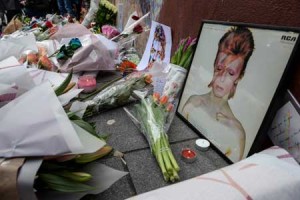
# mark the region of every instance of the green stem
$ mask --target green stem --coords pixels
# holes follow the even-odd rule
[[[180,169],[180,167],[179,167],[175,158],[170,148],[169,142],[168,141],[166,137],[167,136],[162,136],[163,138],[164,144],[168,149],[168,155],[174,169],[178,172]]]
[[[54,55],[58,53],[60,49],[57,50],[52,54],[49,56],[47,57],[50,58],[54,56]]]
[[[165,180],[166,181],[168,181],[169,177],[168,173],[165,166],[165,163],[162,156],[161,149],[161,142],[159,139],[157,142],[156,140],[155,146],[155,150],[156,154],[155,155],[158,163],[160,167]]]
[[[164,138],[162,137],[158,140],[160,140],[161,146],[160,152],[157,153],[160,154],[161,154],[166,168],[168,172],[168,174],[171,174],[173,170],[169,157],[167,152],[169,151],[168,147],[166,146],[165,145]]]

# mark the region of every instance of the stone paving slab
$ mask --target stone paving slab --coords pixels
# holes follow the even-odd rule
[[[91,121],[96,123],[97,131],[102,135],[108,134],[110,135],[107,142],[112,146],[118,150],[122,152],[127,152],[145,148],[149,147],[149,145],[143,134],[138,129],[127,115],[122,106],[100,114],[89,119]],[[173,121],[168,132],[170,144],[171,143],[188,140],[189,139],[194,139],[198,137],[196,133],[188,127],[186,125],[181,119],[175,116]],[[115,122],[111,125],[110,122]]]
[[[110,136],[106,142],[116,149],[122,152],[126,152],[146,148],[149,146],[145,138],[127,115],[123,108],[119,107],[108,111],[101,114],[90,119],[90,121],[96,122],[96,130],[101,134],[109,134]],[[110,122],[115,122],[111,125]]]
[[[108,189],[101,193],[97,195],[87,195],[81,199],[84,200],[119,200],[128,198],[135,195],[136,193],[129,172],[128,174],[120,179],[116,182]],[[123,163],[120,158],[112,157],[110,158],[105,159],[101,159],[98,161],[108,166],[117,170],[124,171],[128,171],[126,166]]]
[[[144,149],[126,153],[125,157],[132,180],[137,193],[139,194],[165,186],[170,185],[170,183],[166,183],[163,179],[163,177],[156,161],[153,155],[151,154],[150,149]],[[188,147],[192,148],[194,147],[195,139],[192,139],[187,141],[171,144],[171,148],[174,155],[181,169],[179,173],[180,181],[186,180],[215,170],[224,167],[228,165],[224,159],[212,149],[205,152],[195,150],[198,156],[197,160],[193,163],[187,163],[182,160],[180,156],[182,148]]]

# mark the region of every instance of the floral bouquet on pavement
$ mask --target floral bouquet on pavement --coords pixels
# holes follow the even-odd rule
[[[138,91],[142,92],[144,89],[146,93],[148,93],[147,86],[150,86],[151,80],[151,76],[147,74],[136,72],[138,73],[132,73],[123,78],[115,80],[100,89],[92,99],[83,102],[87,104],[87,108],[84,114],[84,118],[94,115],[106,110],[120,106],[122,106],[130,102],[135,99],[133,94]]]
[[[169,181],[174,182],[179,179],[178,173],[180,169],[174,156],[172,153],[168,139],[168,137],[165,131],[166,127],[165,126],[168,122],[168,118],[173,109],[174,105],[168,102],[168,97],[164,96],[160,97],[159,93],[154,93],[153,96],[146,98],[142,99],[140,104],[135,105],[135,112],[136,117],[140,122],[140,129],[144,134],[148,140],[153,154],[155,156],[163,175],[165,181]]]
[[[168,139],[168,135],[166,134],[173,119],[178,100],[178,96],[183,86],[187,70],[191,62],[196,42],[197,40],[189,38],[182,40],[175,54],[172,58],[172,64],[168,64],[165,69],[163,63],[157,63],[157,69],[162,69],[159,74],[158,70],[153,76],[153,79],[160,77],[158,83],[165,82],[163,89],[161,93],[157,92],[154,83],[154,94],[145,98],[141,98],[141,102],[135,105],[132,112],[125,108],[125,111],[146,137],[150,145],[152,153],[155,157],[162,172],[165,181],[169,181],[174,182],[180,179],[178,173],[180,168],[177,163],[172,153]],[[164,73],[167,69],[168,73],[164,74]],[[161,88],[160,84],[157,88]]]

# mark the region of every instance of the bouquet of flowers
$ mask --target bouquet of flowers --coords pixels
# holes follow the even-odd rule
[[[119,34],[111,39],[111,40],[119,43],[123,45],[120,46],[123,46],[125,42],[126,43],[131,40],[137,35],[149,30],[148,26],[144,23],[145,19],[150,15],[150,13],[146,13],[144,16],[140,17],[133,15],[131,16],[127,23],[127,27],[125,27],[123,31]]]
[[[174,105],[168,102],[168,97],[163,95],[160,99],[160,95],[158,93],[154,93],[153,96],[146,98],[142,99],[140,104],[135,105],[136,111],[136,116],[140,121],[140,128],[147,138],[150,144],[152,152],[155,156],[163,175],[165,181],[169,181],[174,182],[179,179],[178,173],[180,168],[179,167],[176,160],[173,155],[171,150],[167,135],[165,131],[168,118],[170,115],[170,113],[173,109]]]
[[[47,82],[37,86],[35,86],[31,77],[27,71],[22,67],[18,66],[2,70],[0,74],[2,78],[1,85],[5,86],[9,86],[13,83],[16,87],[14,92],[20,93],[25,90],[18,98],[12,99],[0,109],[1,117],[0,122],[1,128],[0,147],[1,157],[8,159],[8,164],[11,157],[45,157],[45,160],[37,174],[35,181],[35,189],[41,190],[50,189],[65,192],[79,192],[88,191],[96,188],[92,187],[87,181],[93,177],[82,169],[83,164],[89,163],[106,155],[112,151],[112,147],[107,145],[97,134],[94,125],[84,121],[73,112],[66,111],[67,109],[63,108],[59,98],[63,96],[70,88],[72,76],[72,71],[59,86],[55,88]],[[30,118],[26,113],[30,113]],[[5,75],[9,78],[4,79]]]
[[[178,173],[180,169],[172,153],[168,139],[168,135],[166,134],[173,119],[175,111],[174,107],[176,107],[178,101],[177,97],[182,88],[184,80],[186,76],[186,72],[191,62],[194,51],[194,47],[196,43],[196,39],[191,39],[190,37],[181,41],[179,46],[175,54],[172,58],[172,64],[168,64],[168,73],[165,78],[166,82],[163,90],[161,94],[156,92],[151,96],[145,98],[141,98],[141,102],[135,106],[133,111],[131,112],[127,109],[125,109],[129,116],[146,137],[150,145],[152,152],[156,159],[162,172],[165,181],[169,181],[174,182],[179,179]],[[163,65],[163,63],[155,63],[158,65]]]
[[[85,101],[88,106],[84,114],[84,117],[88,117],[108,109],[124,105],[134,99],[134,91],[142,90],[152,82],[150,75],[141,73],[132,73],[125,77],[119,80],[115,81],[104,88],[101,88],[100,93],[99,91],[93,99]]]
[[[97,10],[95,18],[96,26],[101,27],[104,25],[114,25],[116,24],[117,10],[116,6],[109,2],[110,1],[104,0],[100,0],[98,12]]]
[[[196,42],[196,38],[193,39],[190,37],[183,39],[179,42],[179,45],[174,55],[172,56],[171,61],[172,64],[178,65],[186,69],[190,66],[195,48]]]

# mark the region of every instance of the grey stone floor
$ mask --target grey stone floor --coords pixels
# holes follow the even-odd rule
[[[151,153],[147,140],[133,123],[124,110],[122,106],[105,112],[89,119],[89,121],[96,123],[98,134],[108,134],[110,135],[107,142],[116,149],[124,153],[124,158],[127,164],[128,165],[123,164],[119,158],[109,157],[99,162],[101,162],[113,168],[120,170],[129,172],[130,173],[111,186],[109,189],[98,195],[88,195],[83,198],[85,200],[91,199],[112,200],[126,199],[126,198],[152,190],[169,185],[171,183],[166,183],[163,179],[161,172],[155,159]],[[179,173],[180,181],[186,180],[193,177],[227,166],[228,164],[218,153],[211,148],[205,152],[198,151],[194,147],[195,140],[200,137],[182,121],[179,117],[175,116],[168,132],[169,139],[173,153],[181,169]],[[195,149],[197,156],[197,160],[193,163],[185,163],[180,156],[181,148],[187,147]],[[104,82],[110,79],[100,79]],[[111,121],[115,122],[111,125],[110,125]]]

